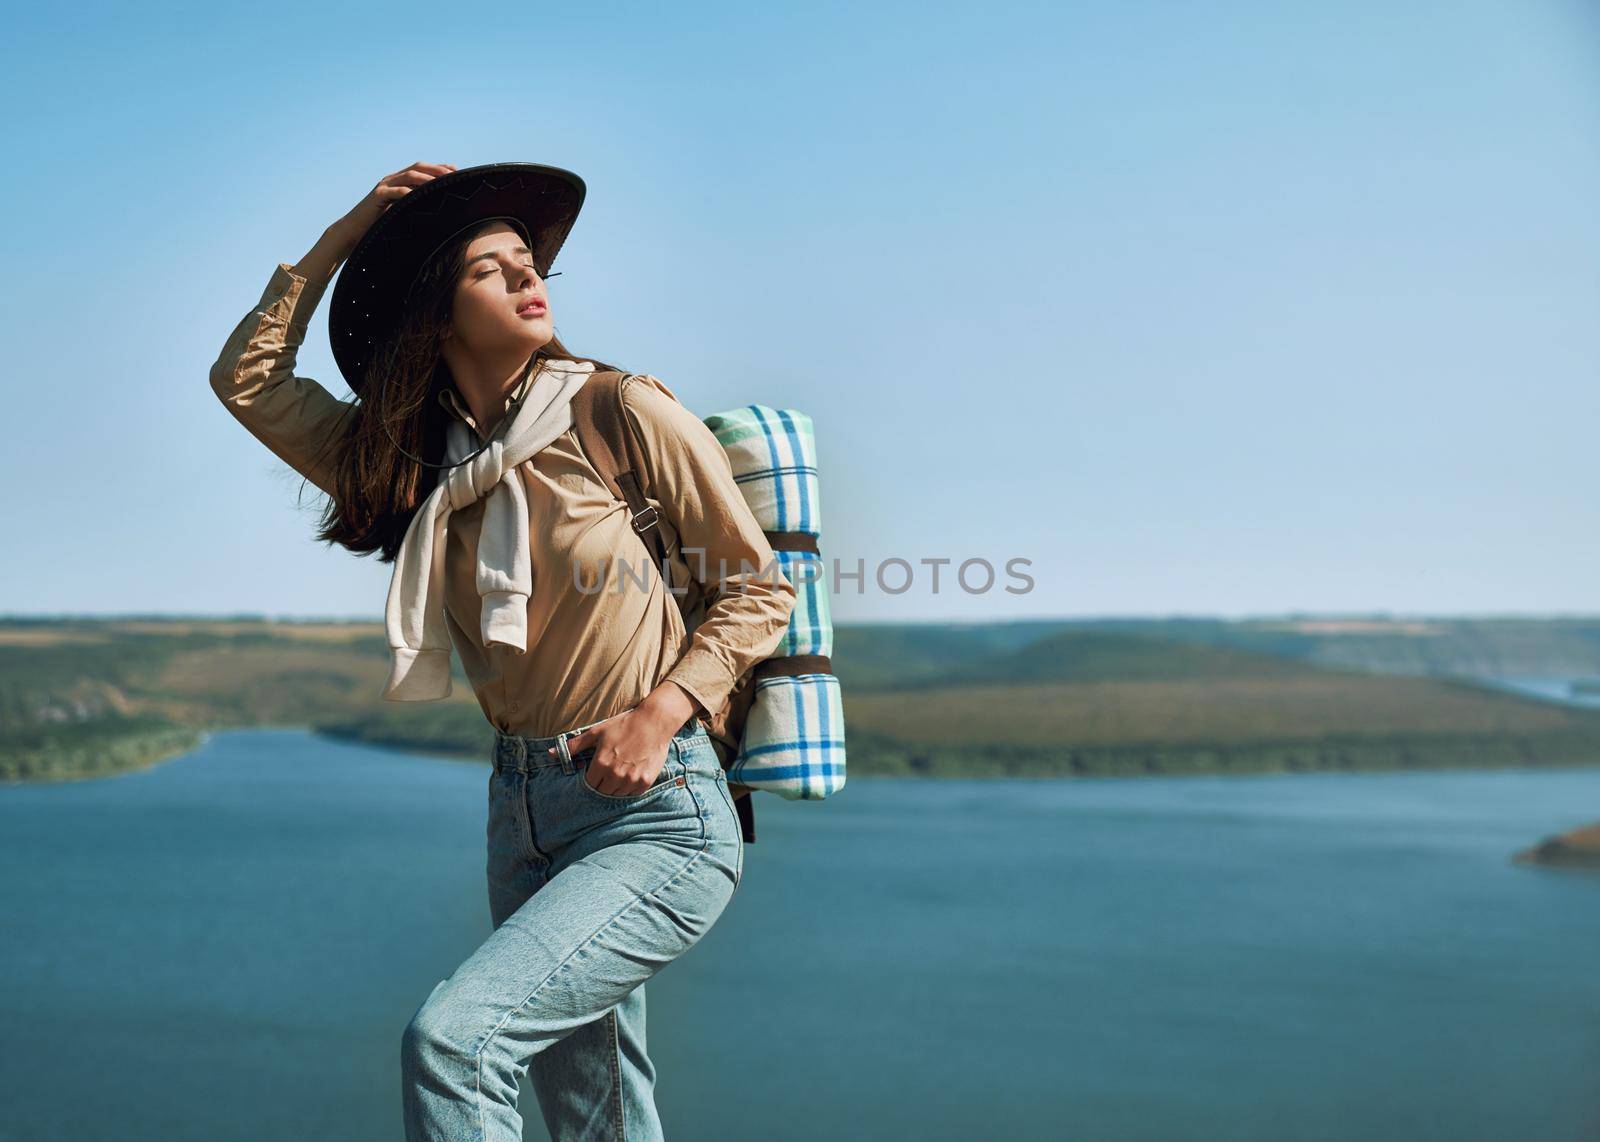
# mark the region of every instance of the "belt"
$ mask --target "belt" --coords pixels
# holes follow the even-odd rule
[[[572,771],[573,761],[567,743],[569,738],[611,719],[605,718],[549,736],[531,737],[506,733],[495,726],[493,758],[495,768],[528,770],[551,766],[559,766],[565,771]],[[693,716],[672,735],[676,740],[691,737],[703,730],[698,714]]]

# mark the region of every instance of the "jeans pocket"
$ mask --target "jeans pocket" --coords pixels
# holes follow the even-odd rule
[[[687,783],[678,758],[678,747],[675,739],[671,745],[655,782],[645,790],[631,795],[614,795],[600,791],[590,784],[587,777],[594,754],[593,746],[572,755],[575,765],[574,780],[585,794],[600,801],[612,804],[631,804],[643,802],[671,789],[681,787]]]

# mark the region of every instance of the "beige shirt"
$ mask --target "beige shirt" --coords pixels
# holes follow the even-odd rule
[[[784,635],[795,600],[795,587],[776,567],[771,547],[739,491],[727,456],[707,425],[679,402],[658,379],[645,375],[625,386],[624,410],[638,431],[649,461],[649,502],[658,509],[674,588],[697,579],[706,595],[692,638],[643,541],[630,527],[628,507],[606,487],[569,430],[519,467],[529,507],[533,588],[527,607],[527,652],[481,644],[475,571],[483,499],[451,514],[445,560],[445,611],[450,636],[484,714],[501,731],[543,737],[612,716],[636,705],[663,679],[678,683],[708,714],[723,706],[739,674],[771,654]],[[324,288],[293,272],[291,264],[277,265],[257,305],[239,323],[210,371],[211,387],[227,409],[262,443],[331,497],[337,456],[317,457],[350,407],[312,379],[294,375],[297,352]],[[448,388],[439,397],[450,413],[478,429],[460,396]]]

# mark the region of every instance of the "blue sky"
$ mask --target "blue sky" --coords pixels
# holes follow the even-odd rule
[[[1600,419],[1600,24],[1593,5],[1555,0],[1445,3],[1171,3],[495,6],[277,4],[41,9],[13,17],[4,43],[6,264],[0,308],[11,359],[3,472],[11,495],[0,613],[381,615],[390,567],[315,543],[312,493],[226,414],[207,386],[208,367],[279,261],[293,262],[382,175],[413,162],[540,161],[577,170],[590,193],[550,286],[557,326],[570,347],[658,375],[701,415],[752,401],[806,410],[819,430],[825,557],[868,574],[832,597],[836,621],[1303,612],[1473,614],[1595,613],[1600,554],[1594,438]],[[963,593],[947,569],[966,559],[1030,559],[1031,591]],[[298,371],[347,396],[327,349],[325,307],[317,313]],[[891,594],[872,573],[893,557],[914,565],[912,589]],[[923,558],[951,559],[935,594]]]

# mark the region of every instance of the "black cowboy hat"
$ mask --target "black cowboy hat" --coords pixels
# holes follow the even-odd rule
[[[336,363],[352,391],[362,396],[375,346],[395,328],[419,271],[440,248],[463,231],[499,217],[518,226],[533,253],[534,266],[544,278],[575,221],[584,200],[586,186],[578,174],[559,168],[531,163],[509,162],[468,167],[435,177],[391,203],[366,232],[340,270],[329,307],[329,338]]]

